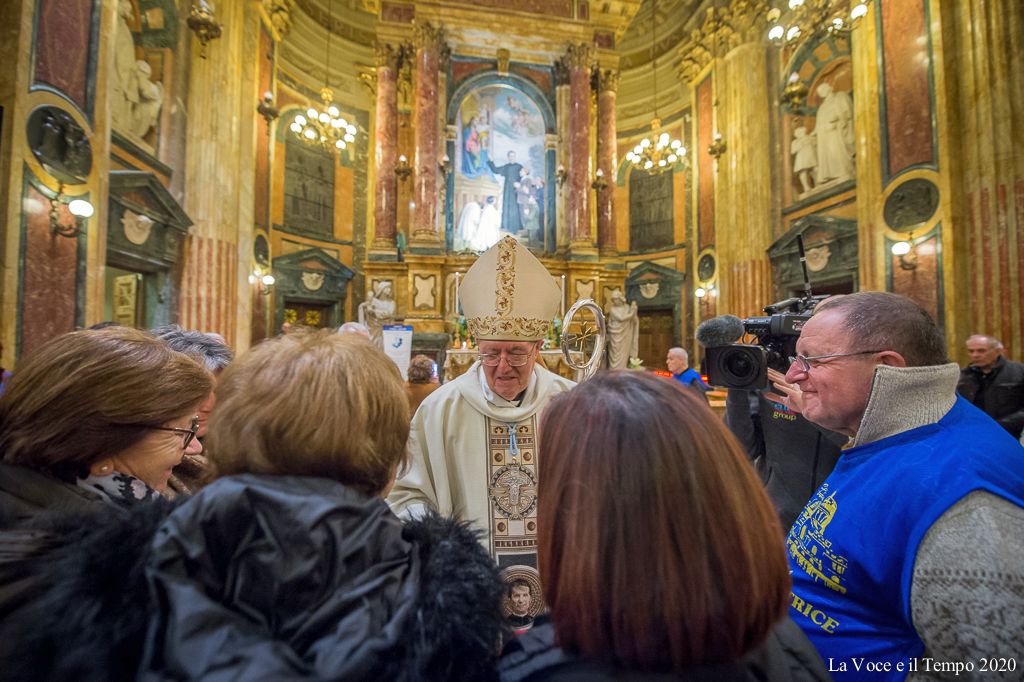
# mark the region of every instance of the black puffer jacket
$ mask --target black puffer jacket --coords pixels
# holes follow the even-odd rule
[[[493,564],[467,526],[435,516],[403,526],[380,499],[366,497],[335,482],[318,478],[245,475],[220,479],[172,511],[133,513],[131,522],[108,521],[87,539],[60,548],[50,565],[52,590],[37,602],[18,635],[18,650],[28,653],[3,672],[3,678],[100,680],[133,679],[325,679],[437,680],[493,678],[496,645],[502,633],[501,584]]]
[[[510,641],[506,646],[499,667],[501,682],[567,682],[581,680],[592,682],[679,682],[827,682],[830,678],[817,652],[800,629],[787,616],[773,629],[765,643],[736,662],[693,667],[680,675],[640,672],[621,669],[603,662],[572,655],[555,646],[553,625],[544,617],[532,629]]]

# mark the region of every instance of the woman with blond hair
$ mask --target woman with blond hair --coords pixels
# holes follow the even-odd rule
[[[496,643],[500,636],[502,587],[495,568],[470,529],[453,521],[433,516],[404,526],[390,511],[383,499],[405,461],[409,426],[408,407],[400,374],[391,359],[359,336],[316,332],[289,335],[261,343],[232,363],[220,378],[208,433],[216,479],[168,517],[155,537],[146,569],[158,608],[140,675],[194,680],[219,676],[237,679],[484,679],[493,674]]]
[[[509,643],[500,666],[501,680],[717,680],[828,680],[821,660],[799,629],[785,616],[790,584],[777,516],[738,444],[702,400],[677,382],[635,372],[608,371],[553,400],[544,413],[539,436],[538,563],[550,619],[539,619],[531,630]]]

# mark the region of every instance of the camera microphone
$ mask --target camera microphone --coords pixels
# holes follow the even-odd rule
[[[696,331],[697,341],[705,348],[712,348],[734,344],[744,333],[744,326],[742,321],[734,315],[723,315],[706,320],[699,325]]]

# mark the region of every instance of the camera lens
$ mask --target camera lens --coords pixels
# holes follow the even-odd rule
[[[766,383],[767,357],[764,349],[756,345],[733,344],[727,346],[708,349],[707,356],[709,381],[714,385],[729,388],[751,389],[764,387]]]

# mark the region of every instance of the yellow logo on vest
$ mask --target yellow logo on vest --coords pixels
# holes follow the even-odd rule
[[[803,570],[815,580],[838,592],[845,594],[847,590],[842,583],[842,578],[848,567],[848,560],[834,551],[833,544],[826,536],[826,531],[838,508],[833,491],[830,495],[828,483],[822,485],[790,530],[787,540],[789,554]]]

